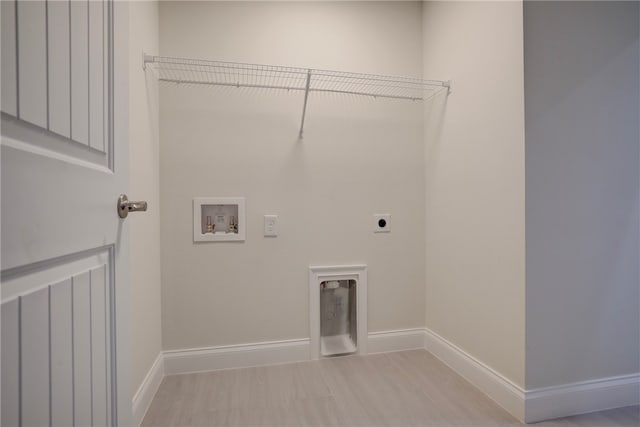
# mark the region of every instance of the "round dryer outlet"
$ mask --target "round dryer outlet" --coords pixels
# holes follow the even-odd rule
[[[391,231],[391,214],[374,214],[374,233],[387,233]]]

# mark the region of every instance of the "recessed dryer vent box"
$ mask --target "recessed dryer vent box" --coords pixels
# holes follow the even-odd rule
[[[211,197],[201,197],[193,199],[193,210],[194,218],[193,222],[194,242],[223,241],[244,241],[246,233],[245,210],[245,199],[241,197],[221,197],[217,198]]]

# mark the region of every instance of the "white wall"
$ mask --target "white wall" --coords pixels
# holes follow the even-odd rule
[[[366,263],[369,267],[369,332],[424,326],[424,153],[421,104],[312,94],[309,101],[304,142],[296,141],[303,98],[295,94],[182,86],[161,87],[161,159],[163,323],[164,349],[173,349],[309,337],[308,265]],[[422,74],[421,3],[354,2],[286,3],[162,2],[160,7],[161,53],[165,55],[417,76]],[[246,196],[248,229],[245,243],[192,243],[192,199],[197,196]],[[393,229],[389,235],[372,233],[372,214],[392,213]],[[279,237],[262,237],[263,214],[279,214]]]
[[[142,67],[142,51],[158,52],[158,2],[130,2],[130,71],[129,75],[130,81],[130,183],[128,196],[133,200],[148,200],[148,212],[129,215],[127,220],[130,224],[130,277],[132,300],[131,332],[132,344],[132,384],[134,393],[138,388],[161,350],[161,314],[160,247],[159,135],[158,114],[159,109],[158,88],[156,80],[152,78],[145,78],[145,73]]]
[[[436,100],[428,111],[425,127],[426,149],[426,257],[426,326],[520,386],[524,386],[524,313],[525,273],[523,48],[522,43],[522,4],[518,2],[426,2],[423,11],[424,76],[431,78],[449,78],[453,80],[453,94]]]
[[[639,98],[639,14],[637,2],[527,2],[524,7],[526,124],[526,222],[527,244],[526,335],[527,350],[526,377],[527,389],[638,372],[640,366],[639,261]]]

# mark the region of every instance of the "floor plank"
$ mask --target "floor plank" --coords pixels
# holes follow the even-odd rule
[[[421,350],[359,356],[325,358],[317,361],[281,365],[168,376],[164,379],[143,421],[143,426],[385,426],[478,426],[522,426],[518,421],[428,352]],[[599,427],[609,426],[636,427],[640,425],[640,406],[629,407],[561,419],[535,424],[541,427]]]

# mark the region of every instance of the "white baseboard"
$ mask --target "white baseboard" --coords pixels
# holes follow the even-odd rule
[[[141,423],[164,377],[164,361],[163,354],[161,351],[158,355],[144,379],[142,383],[132,399],[132,425],[138,427]]]
[[[172,350],[163,352],[165,364],[165,371],[167,375],[216,370],[290,363],[309,360],[310,348],[309,339],[295,339],[295,340],[255,343],[244,345],[235,345],[183,350]]]
[[[568,416],[640,404],[640,374],[606,378],[590,381],[531,390],[525,390],[475,358],[429,329],[425,329],[425,349],[431,353],[501,406],[520,421],[531,423]]]
[[[390,352],[415,349],[425,349],[425,335],[424,328],[417,328],[415,329],[397,330],[391,331],[373,332],[368,334],[368,354]]]
[[[195,349],[163,351],[164,367],[166,375],[217,370],[290,363],[311,360],[310,353],[310,340],[302,339],[213,347]],[[368,352],[373,353],[399,351],[411,349],[424,348],[424,328],[377,332],[368,334]]]
[[[530,390],[526,392],[525,422],[529,423],[556,418],[640,404],[640,374],[633,374],[624,376],[614,377],[544,388]]]
[[[426,337],[425,341],[427,350],[457,373],[483,392],[508,412],[521,421],[525,421],[525,391],[520,387],[461,349],[429,329],[425,329]]]

